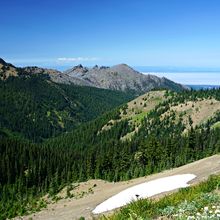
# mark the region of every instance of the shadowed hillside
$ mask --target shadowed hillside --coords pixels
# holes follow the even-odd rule
[[[117,106],[122,104],[131,99],[134,96],[118,91],[113,91],[88,87],[75,86],[75,85],[58,84],[50,81],[47,75],[41,74],[22,77],[11,77],[4,81],[0,81],[0,131],[2,136],[15,136],[24,137],[36,141],[41,141],[44,139],[72,130],[82,123],[93,119],[105,112],[110,110]]]

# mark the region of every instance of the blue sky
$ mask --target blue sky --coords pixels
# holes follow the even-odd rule
[[[139,0],[135,1],[123,0],[80,0],[76,1],[62,0],[10,0],[6,1],[0,0],[1,6],[0,18],[1,22],[0,47],[0,57],[15,64],[20,66],[29,65],[34,65],[50,67],[57,67],[72,66],[80,63],[90,66],[97,64],[102,65],[111,65],[119,63],[126,63],[132,66],[159,66],[187,68],[196,67],[207,69],[209,68],[220,69],[220,0]]]

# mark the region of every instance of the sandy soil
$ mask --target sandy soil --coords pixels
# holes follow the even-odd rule
[[[208,178],[211,174],[215,174],[220,173],[220,155],[214,155],[214,156],[197,161],[181,167],[165,171],[161,173],[155,174],[145,177],[143,177],[124,182],[112,183],[106,182],[102,180],[91,180],[87,182],[81,184],[77,189],[78,193],[81,190],[86,191],[90,188],[96,184],[97,186],[93,188],[93,193],[87,193],[83,198],[73,199],[63,199],[54,204],[49,204],[47,208],[37,213],[27,216],[15,219],[22,219],[27,220],[31,219],[36,220],[68,220],[79,219],[82,215],[87,219],[92,219],[93,216],[91,211],[99,204],[110,197],[129,187],[151,180],[172,175],[181,174],[185,174],[189,173],[194,174],[197,176],[191,183],[194,184],[198,183]],[[162,193],[159,197],[164,195]],[[158,196],[155,197],[158,198]]]

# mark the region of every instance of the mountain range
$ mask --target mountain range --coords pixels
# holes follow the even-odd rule
[[[164,77],[161,78],[150,74],[146,75],[134,70],[126,64],[121,64],[110,67],[103,66],[99,67],[97,65],[92,68],[83,67],[81,64],[63,72],[51,69],[47,69],[36,67],[31,67],[17,68],[11,64],[7,63],[2,59],[0,59],[0,78],[5,80],[10,76],[20,76],[40,74],[47,74],[53,82],[64,84],[71,84],[83,86],[87,86],[106,89],[124,91],[131,91],[138,95],[139,95],[156,88],[165,88],[177,91],[185,90],[190,88],[174,82]]]
[[[108,89],[126,91],[130,90],[135,92],[139,94],[146,92],[155,88],[165,88],[172,89],[178,91],[186,89],[187,88],[170,80],[164,77],[161,78],[154,75],[145,75],[133,69],[125,64],[120,64],[110,67],[104,67],[106,66],[98,67],[97,65],[92,68],[88,68],[81,65],[76,66],[71,69],[64,72],[66,75],[82,80],[91,86]]]
[[[34,66],[21,68],[15,66],[0,59],[0,102],[1,106],[0,111],[0,136],[17,136],[37,142],[41,141],[71,130],[83,123],[94,119],[100,115],[124,103],[149,90],[157,88],[166,88],[177,91],[186,89],[184,86],[175,83],[167,79],[149,75],[144,75],[134,70],[130,67],[124,64],[117,65],[112,67],[99,67],[87,68],[80,65],[76,66],[69,70],[62,72],[52,69],[47,69]]]

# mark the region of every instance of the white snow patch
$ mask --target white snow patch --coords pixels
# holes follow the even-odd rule
[[[177,175],[161,178],[134,186],[127,189],[111,197],[102,203],[100,204],[92,211],[94,214],[98,214],[118,208],[123,206],[126,205],[132,201],[136,201],[137,199],[146,198],[165,192],[180,188],[184,188],[189,186],[189,184],[186,184],[197,176],[193,174],[184,174],[180,175]]]

